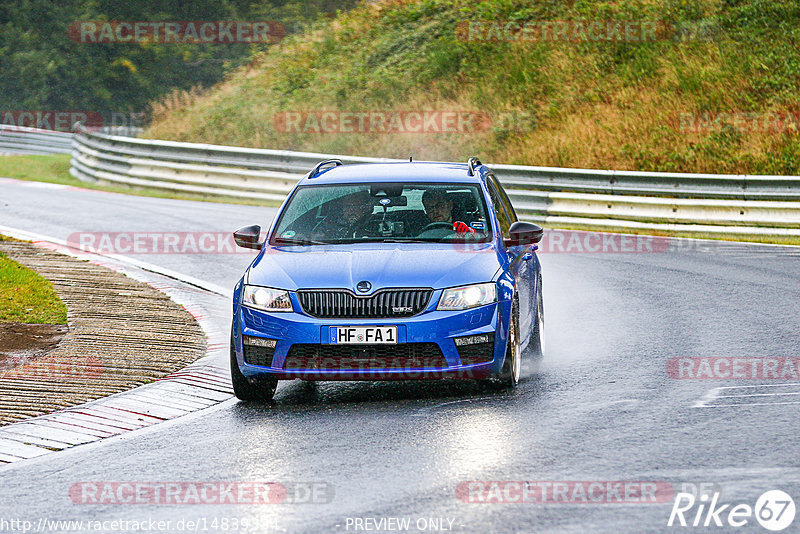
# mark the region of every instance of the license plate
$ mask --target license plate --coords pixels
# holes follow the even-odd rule
[[[335,327],[330,327],[330,344],[397,344],[397,326],[369,326],[365,327],[345,326],[337,326]]]

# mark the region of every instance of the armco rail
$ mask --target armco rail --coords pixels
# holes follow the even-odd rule
[[[12,126],[0,124],[0,153],[41,154],[70,153],[72,149],[72,133],[52,131],[32,128]]]
[[[71,154],[73,146],[73,133],[10,125],[0,123],[0,154],[37,154],[41,155],[52,154]],[[137,135],[142,129],[138,127],[128,126],[103,126],[99,131],[107,134],[126,135]]]
[[[527,219],[542,222],[547,226],[576,225],[598,228],[621,228],[726,235],[738,234],[800,236],[800,177],[656,173],[556,168],[491,164],[492,168],[505,185],[516,208]],[[111,182],[159,188],[166,190],[281,201],[301,175],[322,159],[337,158],[346,163],[384,162],[400,160],[246,148],[140,139],[79,131],[73,138],[72,174],[82,180]]]

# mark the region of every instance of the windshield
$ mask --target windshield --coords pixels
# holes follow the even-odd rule
[[[491,226],[488,221],[485,202],[478,184],[441,184],[370,183],[372,184],[303,186],[297,189],[288,202],[272,235],[271,244],[301,244],[306,245],[363,242],[449,242],[456,241],[487,242],[491,240]]]

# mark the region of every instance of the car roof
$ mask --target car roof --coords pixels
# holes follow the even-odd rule
[[[475,175],[468,175],[468,165],[463,163],[427,162],[388,162],[380,163],[348,164],[326,168],[313,177],[304,177],[298,185],[311,185],[382,182],[438,182],[479,184],[482,180],[482,168],[477,168]]]

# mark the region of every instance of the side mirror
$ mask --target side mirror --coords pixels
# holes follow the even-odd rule
[[[261,227],[257,225],[244,227],[234,232],[233,234],[236,245],[240,247],[259,250],[263,248],[264,243],[259,241],[260,237]]]
[[[529,222],[517,221],[511,225],[509,238],[503,240],[506,248],[511,247],[531,244],[540,242],[543,236],[543,227]]]

